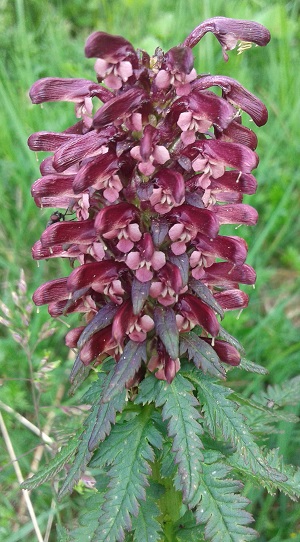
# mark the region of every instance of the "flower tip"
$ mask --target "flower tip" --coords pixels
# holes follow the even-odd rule
[[[114,61],[121,60],[134,51],[133,47],[130,42],[121,36],[117,35],[112,35],[105,32],[95,31],[90,35],[86,41],[85,46],[85,56],[88,58],[96,57],[105,59],[109,61],[114,60]]]

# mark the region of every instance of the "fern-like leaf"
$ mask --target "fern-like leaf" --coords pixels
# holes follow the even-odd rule
[[[70,533],[70,540],[73,542],[84,542],[90,540],[98,527],[99,510],[103,503],[103,493],[95,493],[84,502],[84,507],[83,507],[78,519],[80,526],[74,529]]]
[[[157,542],[161,540],[162,529],[160,524],[156,519],[161,513],[156,503],[163,489],[161,485],[150,482],[150,486],[146,490],[146,501],[141,501],[138,516],[132,518],[132,526],[134,530],[134,536],[133,538],[134,542]]]
[[[188,374],[191,380],[197,389],[199,398],[203,403],[204,418],[213,437],[218,437],[218,429],[220,429],[224,438],[231,441],[236,448],[238,453],[246,464],[248,470],[261,478],[266,484],[270,480],[276,483],[285,481],[286,477],[277,470],[271,467],[264,458],[261,450],[254,440],[248,428],[244,422],[242,415],[238,412],[236,403],[227,398],[233,392],[228,388],[221,386],[216,383],[209,377],[193,370]]]
[[[188,510],[180,519],[174,526],[175,538],[176,542],[205,542],[204,533],[204,525],[197,525],[194,513],[192,511]]]
[[[107,474],[110,480],[104,503],[99,514],[99,526],[92,540],[99,542],[122,542],[125,537],[125,531],[132,528],[132,517],[138,514],[140,501],[146,499],[146,493],[145,489],[149,482],[147,480],[151,473],[149,462],[153,462],[155,457],[153,447],[160,448],[162,444],[161,435],[154,426],[151,419],[152,407],[145,407],[141,413],[131,420],[125,423],[115,425],[109,437],[104,441],[91,462],[91,467],[97,467],[109,464],[111,467]]]
[[[232,394],[231,399],[237,401],[240,406],[247,407],[247,411],[251,410],[252,412],[256,412],[256,415],[260,415],[262,419],[262,422],[267,423],[271,422],[282,421],[292,423],[299,423],[299,417],[291,412],[284,411],[276,407],[280,405],[270,398],[266,398],[265,394],[262,392],[260,396],[253,396],[253,398],[246,398],[239,394],[235,393]],[[269,407],[268,405],[268,401],[273,401],[275,408]],[[251,427],[253,427],[252,418],[251,419]]]
[[[205,460],[203,464],[203,471],[201,479],[201,484],[198,490],[201,500],[195,512],[197,523],[205,524],[205,540],[209,540],[212,542],[248,542],[257,538],[257,532],[248,526],[253,520],[252,516],[245,509],[249,502],[249,500],[242,496],[240,492],[243,486],[240,482],[227,477],[231,469],[220,460],[220,454],[217,452],[209,452],[205,454]]]
[[[282,407],[289,405],[293,405],[298,406],[300,401],[300,375],[295,377],[280,384],[275,384],[274,386],[268,385],[266,391],[262,391],[254,395],[253,399],[261,403],[265,403],[269,400],[273,401],[274,405]]]
[[[150,374],[139,384],[138,394],[135,400],[135,404],[140,404],[144,405],[146,404],[155,403],[159,390],[158,386],[159,386],[157,378]]]
[[[115,367],[112,377],[103,395],[102,400],[103,402],[107,402],[114,398],[119,393],[123,391],[126,383],[133,377],[140,367],[143,359],[146,360],[146,342],[138,343],[130,340],[125,347],[122,355]]]
[[[247,479],[256,485],[262,485],[267,488],[271,494],[275,494],[276,490],[279,490],[286,494],[291,500],[295,501],[300,498],[300,469],[290,465],[284,465],[282,458],[277,449],[267,451],[266,460],[271,467],[283,475],[284,479],[276,481],[275,483],[271,481],[263,480],[263,485],[260,477],[251,473],[246,469],[239,455],[236,453],[229,457],[227,461],[231,466],[247,475]]]
[[[240,364],[236,367],[239,369],[246,370],[246,371],[258,374],[263,375],[269,374],[269,372],[266,368],[247,359],[242,357]]]
[[[157,383],[158,394],[155,402],[157,406],[163,406],[162,411],[163,420],[168,420],[168,434],[173,440],[172,452],[175,454],[175,462],[178,466],[179,486],[183,493],[184,502],[191,507],[198,503],[195,500],[196,491],[200,482],[201,472],[201,467],[203,456],[201,451],[203,446],[199,436],[203,434],[203,430],[198,420],[201,416],[197,408],[199,404],[192,392],[194,388],[189,381],[179,373],[170,385],[161,381]]]
[[[110,401],[108,405],[102,402],[103,395],[109,386],[114,374],[113,368],[104,380],[103,375],[93,384],[94,394],[98,389],[98,396],[91,408],[91,411],[84,423],[85,430],[80,434],[76,457],[60,490],[59,495],[60,499],[73,488],[80,478],[82,473],[85,469],[93,454],[95,448],[110,432],[111,426],[115,421],[116,412],[121,412],[125,405],[125,391]]]
[[[21,488],[24,489],[31,490],[37,487],[51,479],[58,473],[62,470],[75,454],[78,447],[78,439],[80,435],[80,431],[78,431],[69,441],[68,445],[64,446],[48,464],[44,469],[42,469],[37,473],[27,480],[26,480],[21,484]]]
[[[187,350],[189,359],[192,359],[196,367],[202,370],[204,374],[208,373],[210,375],[225,379],[225,371],[214,349],[210,345],[200,338],[193,332],[189,332],[182,335],[180,342],[180,355],[184,354]]]
[[[91,369],[91,367],[83,364],[80,358],[80,357],[79,353],[76,358],[70,375],[70,379],[71,385],[69,391],[69,396],[74,395],[75,392],[80,385],[85,381],[89,374]]]

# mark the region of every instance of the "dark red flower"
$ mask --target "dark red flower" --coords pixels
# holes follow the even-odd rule
[[[226,311],[244,309],[248,303],[248,295],[240,289],[239,284],[255,284],[255,272],[246,262],[247,244],[238,236],[222,235],[223,224],[255,225],[258,212],[243,201],[244,194],[255,194],[257,183],[251,172],[258,164],[256,135],[242,123],[241,110],[246,112],[259,127],[267,121],[267,110],[260,100],[229,76],[196,75],[192,49],[207,32],[212,32],[221,44],[224,56],[240,42],[239,53],[251,44],[266,45],[269,40],[269,32],[259,23],[216,17],[203,22],[179,45],[164,53],[158,49],[152,57],[136,49],[125,38],[95,31],[86,41],[85,52],[88,58],[94,57],[97,81],[48,77],[37,81],[29,91],[33,103],[64,101],[75,104],[75,123],[61,133],[46,131],[32,134],[27,142],[32,150],[52,152],[40,165],[41,177],[32,185],[32,194],[37,206],[54,209],[43,233],[32,249],[33,259],[69,258],[73,267],[69,276],[47,282],[36,290],[32,299],[37,305],[48,304],[50,313],[54,318],[80,312],[83,322],[80,326],[67,332],[66,345],[78,349],[72,379],[80,364],[99,364],[110,356],[119,362],[123,352],[144,348],[143,358],[126,386],[137,384],[150,369],[157,378],[171,382],[180,368],[180,345],[185,333],[196,333],[213,348],[220,361],[234,365],[240,363],[240,354],[225,339],[220,323]],[[221,96],[214,92],[216,86],[221,89]]]

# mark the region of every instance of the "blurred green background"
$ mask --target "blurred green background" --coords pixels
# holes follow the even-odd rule
[[[255,291],[249,288],[250,304],[237,321],[235,314],[226,316],[225,328],[243,343],[248,358],[268,368],[269,375],[253,375],[234,369],[230,375],[230,386],[246,396],[261,392],[268,401],[271,386],[281,385],[299,373],[300,284],[300,206],[299,126],[300,110],[299,30],[300,0],[237,0],[49,0],[0,0],[0,26],[1,44],[0,67],[0,174],[1,190],[0,223],[0,280],[1,298],[11,312],[2,306],[0,364],[0,406],[7,405],[39,427],[52,429],[51,436],[60,443],[72,425],[81,392],[73,398],[68,397],[68,375],[72,364],[62,339],[67,329],[61,322],[50,326],[46,308],[38,313],[29,306],[32,293],[42,282],[69,273],[67,265],[58,261],[41,262],[39,267],[31,259],[31,246],[40,236],[49,217],[49,211],[37,209],[30,196],[30,186],[39,175],[38,163],[43,157],[37,157],[27,148],[27,138],[33,131],[48,130],[61,131],[74,122],[73,104],[46,104],[42,107],[32,106],[28,97],[28,89],[37,78],[49,76],[94,78],[93,61],[85,59],[83,51],[85,40],[92,31],[99,30],[122,35],[138,47],[152,54],[158,45],[165,50],[177,44],[203,20],[217,15],[258,21],[269,28],[273,39],[265,49],[253,48],[238,56],[235,50],[229,53],[229,63],[224,63],[220,47],[214,36],[207,35],[194,50],[196,68],[199,73],[227,74],[236,79],[265,102],[269,110],[269,123],[258,130],[260,163],[256,172],[259,188],[257,194],[245,200],[259,210],[260,220],[255,228],[240,227],[238,235],[245,237],[249,245],[248,263],[256,269],[258,276]],[[282,495],[269,496],[261,489],[246,486],[245,493],[251,500],[260,542],[300,541],[300,507]],[[4,542],[36,539],[21,496],[12,461],[3,442],[0,451],[0,539]],[[54,523],[73,524],[82,505],[79,492],[55,506],[55,489],[49,484],[32,493],[32,500],[37,518],[46,540],[56,540]],[[11,414],[2,410],[3,418],[24,477],[35,468],[32,462],[39,439]],[[269,435],[271,446],[278,448],[287,463],[300,464],[300,437],[299,426],[282,422],[279,433]],[[24,293],[20,279],[21,268],[25,274],[28,290]],[[299,415],[299,405],[289,405],[288,410]],[[42,465],[48,454],[45,450],[36,464]]]

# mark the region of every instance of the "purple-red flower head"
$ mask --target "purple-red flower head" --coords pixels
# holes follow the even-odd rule
[[[215,17],[200,24],[182,43],[166,52],[159,50],[152,56],[137,50],[125,38],[96,31],[86,41],[85,52],[88,58],[95,58],[96,80],[47,77],[35,82],[29,92],[33,103],[64,101],[74,103],[75,123],[61,133],[43,131],[30,135],[28,143],[32,150],[53,153],[40,164],[41,177],[32,185],[32,194],[37,206],[54,209],[44,231],[32,249],[34,259],[69,258],[72,266],[69,276],[49,281],[38,288],[32,297],[36,305],[47,304],[49,312],[54,318],[77,312],[82,325],[68,331],[66,345],[78,350],[73,376],[81,365],[98,364],[112,356],[117,363],[126,355],[144,352],[125,386],[135,386],[150,370],[157,378],[172,382],[180,368],[180,352],[194,361],[194,357],[186,345],[184,337],[198,335],[219,361],[233,366],[240,363],[240,353],[225,338],[220,322],[227,311],[245,309],[249,295],[240,289],[240,284],[251,285],[255,283],[255,271],[246,263],[247,245],[241,237],[222,234],[223,224],[256,225],[257,210],[242,201],[244,194],[255,194],[257,183],[251,172],[258,164],[256,135],[243,122],[241,111],[246,112],[259,127],[267,121],[267,110],[262,102],[235,80],[227,76],[197,75],[192,49],[207,32],[212,32],[220,43],[226,61],[228,51],[239,45],[239,53],[252,43],[264,46],[269,42],[269,32],[259,23]]]

